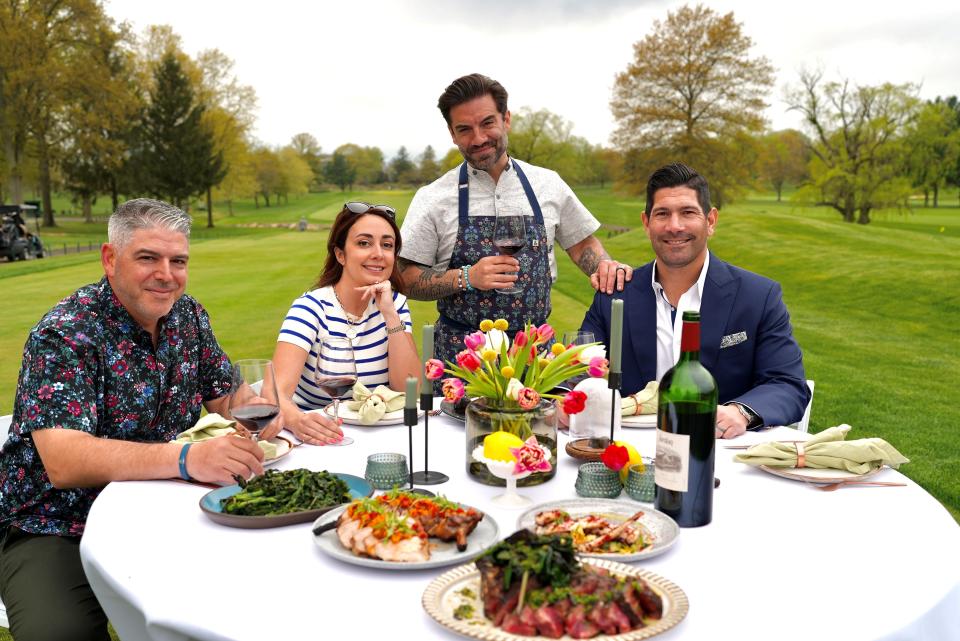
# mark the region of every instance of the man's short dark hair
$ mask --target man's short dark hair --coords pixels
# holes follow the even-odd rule
[[[658,189],[684,186],[692,189],[696,192],[698,202],[705,216],[711,210],[709,188],[706,179],[699,174],[693,169],[681,163],[673,163],[660,168],[653,172],[648,180],[646,191],[646,216],[650,216],[653,208],[654,200],[654,195]]]
[[[452,82],[445,90],[438,100],[438,106],[447,124],[451,125],[450,111],[454,107],[485,95],[490,95],[494,100],[497,110],[502,116],[506,118],[508,94],[505,88],[498,82],[484,75],[478,73],[474,73],[459,78]]]

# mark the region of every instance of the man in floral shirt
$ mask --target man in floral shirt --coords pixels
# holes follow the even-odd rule
[[[25,346],[9,437],[0,455],[0,597],[6,606],[15,639],[107,639],[106,618],[86,580],[79,557],[79,542],[91,504],[105,485],[112,481],[185,477],[213,483],[230,483],[234,473],[245,477],[262,472],[262,451],[249,439],[223,438],[193,444],[188,454],[183,445],[169,442],[197,421],[203,408],[227,415],[232,368],[212,331],[207,313],[197,301],[185,294],[191,219],[181,210],[159,201],[140,199],[122,204],[109,220],[108,241],[100,250],[105,276],[100,282],[80,288],[49,311],[33,329]]]

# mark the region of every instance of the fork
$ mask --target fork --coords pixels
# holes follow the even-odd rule
[[[849,485],[886,486],[884,487],[897,486],[907,486],[907,483],[891,482],[869,481],[846,480],[823,485],[817,484],[812,484],[816,489],[827,492],[835,491],[841,487]]]

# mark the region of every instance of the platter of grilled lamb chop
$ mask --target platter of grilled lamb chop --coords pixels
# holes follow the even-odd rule
[[[641,508],[636,503],[607,499],[581,498],[550,502],[537,505],[520,515],[517,521],[517,529],[527,529],[542,535],[567,535],[572,538],[575,549],[583,556],[603,558],[619,561],[634,561],[649,558],[665,552],[674,544],[679,533],[679,528],[675,521],[667,515],[653,508]]]
[[[604,559],[582,558],[575,550],[569,536],[538,535],[528,530],[520,530],[483,553],[473,562],[450,570],[430,583],[422,596],[422,604],[429,615],[446,628],[462,635],[488,641],[522,641],[528,637],[577,639],[614,637],[619,641],[635,641],[652,637],[673,627],[685,617],[689,609],[688,598],[680,588],[668,580],[644,569]]]
[[[441,496],[428,497],[397,489],[373,497],[359,499],[325,514],[315,521],[313,529],[315,543],[322,551],[339,560],[357,565],[395,570],[411,570],[439,567],[469,561],[499,539],[499,528],[491,517],[469,506],[450,501]]]

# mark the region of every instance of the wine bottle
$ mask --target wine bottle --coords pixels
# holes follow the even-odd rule
[[[696,527],[708,524],[712,519],[715,452],[715,426],[718,392],[714,378],[699,361],[700,341],[700,312],[684,311],[683,316],[680,358],[676,365],[666,372],[659,383],[655,474],[656,492],[655,507],[675,519],[680,527]]]

